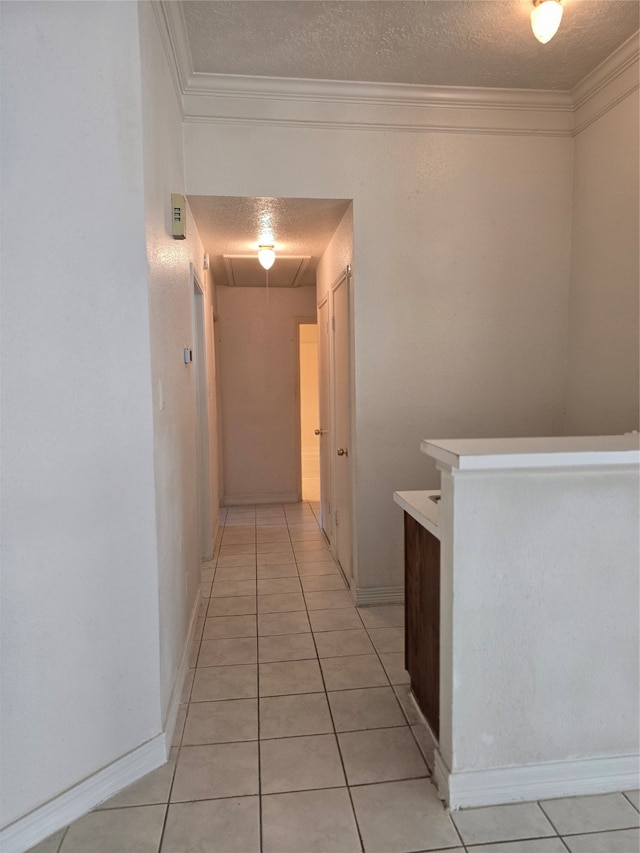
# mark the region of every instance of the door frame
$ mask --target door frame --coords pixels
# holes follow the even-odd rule
[[[196,273],[194,265],[190,262],[190,269],[192,304],[192,329],[194,374],[193,379],[195,411],[196,483],[200,559],[203,561],[212,559],[214,527],[212,515],[210,453],[210,440],[208,394],[208,378],[206,348],[206,315],[205,292],[203,285]]]

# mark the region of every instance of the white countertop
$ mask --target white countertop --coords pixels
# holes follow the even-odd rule
[[[396,503],[415,520],[440,540],[439,523],[439,511],[438,504],[432,500],[432,496],[438,496],[442,493],[438,490],[428,490],[424,491],[410,491],[394,492],[393,498]]]
[[[421,442],[421,450],[447,466],[461,470],[479,470],[523,468],[583,467],[613,465],[638,465],[640,461],[640,437],[638,433],[629,433],[624,435],[600,436],[456,439],[426,439]]]

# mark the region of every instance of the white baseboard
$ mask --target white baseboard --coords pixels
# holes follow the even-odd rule
[[[47,803],[31,812],[0,831],[0,849],[5,853],[21,853],[81,817],[99,804],[162,765],[166,762],[165,735],[161,733]]]
[[[404,586],[395,586],[391,587],[355,588],[355,602],[357,606],[388,604],[402,604],[404,601]]]
[[[640,766],[640,755],[610,756],[463,772],[450,773],[438,750],[435,754],[434,780],[439,791],[451,809],[466,808],[573,796],[590,795],[636,789],[638,785]]]
[[[190,649],[197,624],[200,596],[198,591],[191,616],[187,642],[173,686],[165,717],[164,730],[153,738],[53,799],[24,816],[0,831],[0,850],[4,853],[21,853],[78,819],[108,799],[162,765],[168,760],[185,678],[187,673]]]
[[[241,506],[253,504],[266,504],[289,503],[300,502],[301,498],[298,492],[285,492],[281,493],[271,493],[240,495],[224,495],[220,504],[223,508],[237,506]]]

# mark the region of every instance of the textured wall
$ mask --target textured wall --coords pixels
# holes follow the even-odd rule
[[[159,734],[158,604],[147,276],[145,259],[139,37],[136,5],[124,3],[3,3],[2,194],[2,320],[2,724],[3,824],[14,820]]]
[[[315,317],[315,289],[310,287],[295,289],[272,288],[269,292],[262,288],[232,288],[224,286],[217,289],[218,321],[215,328],[218,337],[222,427],[224,503],[295,500],[300,490],[300,465],[298,383],[298,345],[297,318],[311,320]]]
[[[453,609],[453,686],[452,707],[445,695],[443,721],[448,730],[453,718],[452,741],[445,735],[445,759],[452,771],[466,771],[595,757],[632,755],[638,753],[638,560],[638,471],[629,470],[525,471],[456,474],[452,483],[455,519],[453,531],[443,528],[443,560],[453,553],[453,589],[443,592],[443,607]],[[450,578],[450,565],[443,568]]]
[[[569,434],[613,434],[638,429],[639,407],[638,239],[639,229],[638,134],[638,98],[636,90],[579,134],[574,141],[574,197],[568,373],[567,379],[565,431]]]
[[[413,133],[185,123],[185,161],[188,192],[196,194],[353,198],[354,252],[357,543],[359,588],[402,584],[402,524],[390,500],[394,490],[437,487],[438,473],[418,448],[422,437],[559,434],[562,423],[570,243],[572,142],[568,138],[417,132]]]
[[[195,366],[183,363],[183,347],[193,347],[193,291],[189,263],[193,262],[200,281],[206,289],[204,314],[207,334],[210,433],[215,440],[211,296],[211,286],[202,270],[203,247],[190,214],[187,219],[187,239],[179,242],[171,237],[171,192],[184,193],[181,120],[174,89],[160,40],[155,17],[148,4],[140,4],[142,58],[145,198],[151,346],[151,382],[153,390],[154,456],[158,542],[158,563],[161,654],[160,659],[163,721],[172,691],[181,687],[175,683],[200,580],[200,554],[196,468],[197,458],[196,445]],[[217,520],[217,495],[216,470],[212,470],[212,511]],[[213,466],[218,458],[214,441],[210,455]]]

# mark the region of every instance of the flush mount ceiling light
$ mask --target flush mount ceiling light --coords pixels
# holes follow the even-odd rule
[[[273,245],[260,245],[257,253],[258,261],[264,269],[268,271],[273,265],[276,258],[276,254]]]
[[[533,33],[538,40],[544,45],[551,40],[558,30],[563,14],[563,9],[560,0],[533,0],[534,8],[531,13],[531,25]]]

